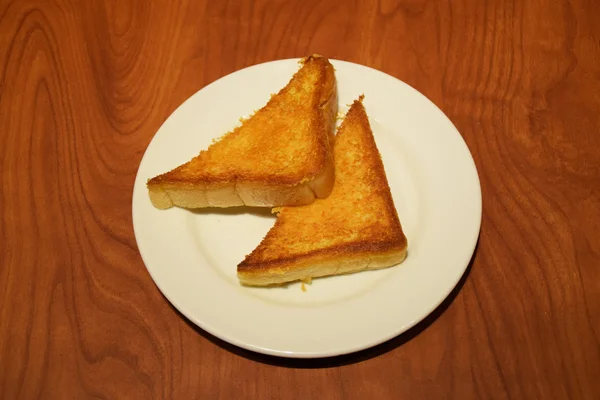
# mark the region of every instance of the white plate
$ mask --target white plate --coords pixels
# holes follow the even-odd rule
[[[423,319],[445,299],[461,278],[471,258],[479,233],[481,218],[481,192],[476,168],[467,146],[453,125],[437,107],[417,91],[397,79],[376,70],[347,62],[332,60],[338,83],[340,112],[345,112],[350,103],[364,92],[364,102],[385,167],[392,193],[409,245],[408,257],[402,264],[388,269],[314,280],[304,293],[298,283],[284,288],[250,288],[239,286],[235,267],[261,240],[275,220],[266,209],[237,209],[190,211],[177,208],[157,210],[150,203],[145,185],[147,179],[187,161],[209,145],[213,139],[232,129],[240,118],[263,106],[271,94],[283,87],[298,68],[297,59],[264,63],[235,72],[205,87],[186,101],[169,117],[150,143],[140,165],[133,193],[133,224],[138,247],[148,271],[163,294],[188,319],[213,335],[239,347],[266,354],[299,358],[332,356],[353,352],[381,343],[402,333]]]

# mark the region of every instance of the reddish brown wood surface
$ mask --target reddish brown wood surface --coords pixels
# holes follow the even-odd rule
[[[593,0],[478,0],[284,1],[0,0],[0,399],[160,399],[298,398],[356,399],[371,395],[378,399],[600,399],[600,149],[600,3]],[[414,330],[378,348],[336,360],[294,362],[257,356],[231,348],[190,325],[166,302],[147,273],[136,248],[131,219],[131,196],[135,173],[146,146],[165,118],[185,99],[210,82],[240,68],[264,61],[315,53],[372,66],[404,80],[432,99],[454,122],[472,150],[482,181],[484,212],[479,247],[461,287],[441,309]]]

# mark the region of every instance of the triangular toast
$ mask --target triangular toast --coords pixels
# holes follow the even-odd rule
[[[329,197],[317,200],[309,205],[294,207],[281,207],[274,210],[278,215],[276,222],[256,249],[238,265],[238,278],[242,284],[264,286],[330,275],[344,274],[363,270],[389,267],[403,261],[407,253],[407,240],[404,234],[393,202],[383,164],[375,142],[361,96],[350,108],[335,137],[334,149],[335,171],[336,176],[334,186]]]
[[[333,67],[325,56],[313,55],[302,60],[300,68],[285,87],[271,97],[267,104],[247,119],[239,126],[211,145],[190,161],[168,172],[150,179],[147,183],[150,198],[154,206],[161,209],[177,206],[186,208],[246,206],[270,207],[284,205],[310,204],[314,199],[328,196],[333,185],[334,177],[332,150],[333,135],[337,110],[337,88]]]

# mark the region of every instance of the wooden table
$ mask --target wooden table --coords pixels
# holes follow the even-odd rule
[[[369,395],[379,399],[600,399],[600,238],[600,2],[592,0],[476,0],[286,1],[0,0],[0,399],[193,399],[357,399]],[[466,140],[474,156],[481,178],[484,211],[479,245],[468,272],[457,289],[443,305],[415,329],[379,347],[338,359],[295,361],[268,358],[232,348],[191,325],[163,298],[148,274],[137,250],[131,221],[131,197],[135,174],[144,150],[166,117],[183,101],[208,83],[236,70],[262,61],[303,56],[313,52],[374,67],[397,77],[423,92],[449,116]]]

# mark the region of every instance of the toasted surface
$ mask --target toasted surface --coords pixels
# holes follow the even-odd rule
[[[405,258],[407,250],[407,240],[404,234],[393,202],[382,161],[375,143],[361,96],[350,108],[335,137],[334,152],[336,178],[330,197],[317,200],[309,205],[294,207],[281,207],[275,224],[257,248],[238,265],[238,277],[244,285],[270,285],[323,276],[354,272],[366,269],[384,268],[399,263]]]
[[[271,98],[265,106],[188,162],[168,172],[150,179],[147,184],[152,202],[157,208],[167,208],[173,205],[190,208],[214,206],[225,207],[242,205],[257,206],[271,206],[305,204],[311,203],[317,197],[329,196],[334,180],[332,150],[333,133],[337,108],[337,90],[333,67],[325,57],[314,55],[303,59],[301,67],[286,86]]]

